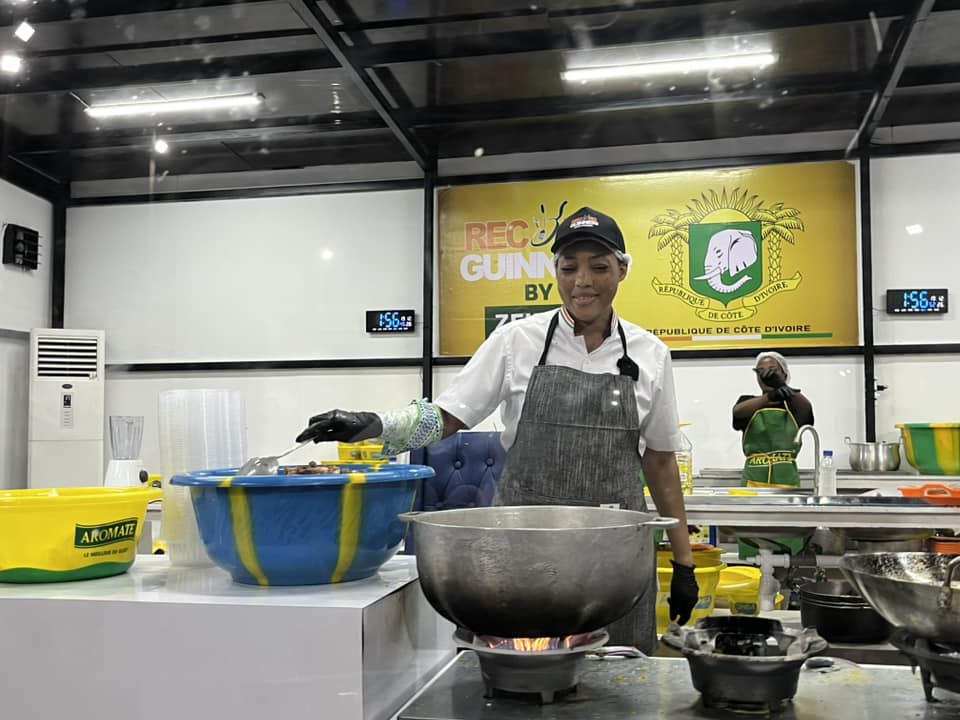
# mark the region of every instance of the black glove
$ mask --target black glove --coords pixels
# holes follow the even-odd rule
[[[699,589],[694,572],[695,568],[679,564],[672,560],[673,571],[668,602],[670,610],[669,616],[671,621],[675,620],[680,625],[684,625],[690,618],[692,612],[698,601]]]
[[[337,409],[313,416],[309,420],[308,427],[297,436],[296,442],[303,442],[311,439],[316,443],[323,441],[357,442],[363,440],[380,436],[383,430],[381,420],[377,414],[369,412],[351,412]]]
[[[759,372],[759,376],[762,382],[769,387],[776,389],[786,385],[785,381],[775,370],[770,369]]]
[[[771,390],[766,394],[769,400],[774,402],[779,401],[787,401],[795,395],[799,393],[800,389],[796,388],[792,388],[786,385],[781,385],[781,386]]]

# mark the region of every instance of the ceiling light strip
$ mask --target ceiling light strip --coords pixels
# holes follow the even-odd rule
[[[579,68],[563,71],[563,80],[570,82],[643,77],[649,76],[717,70],[725,70],[766,67],[777,62],[777,56],[772,53],[743,53],[720,56],[710,56],[662,61]]]
[[[85,108],[84,112],[91,117],[96,118],[125,117],[164,114],[183,112],[235,108],[256,106],[263,102],[263,96],[257,93],[252,94],[196,98],[187,99],[92,106]]]

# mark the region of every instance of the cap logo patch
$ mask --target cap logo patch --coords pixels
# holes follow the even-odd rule
[[[587,227],[597,227],[599,224],[598,218],[592,215],[586,214],[573,219],[570,224],[570,229],[577,229]]]

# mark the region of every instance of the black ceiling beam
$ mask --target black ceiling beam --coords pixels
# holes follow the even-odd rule
[[[162,132],[164,139],[173,144],[283,138],[320,133],[343,133],[382,129],[386,127],[378,115],[372,111],[334,115],[268,118],[252,121],[247,120],[182,124],[173,124]],[[104,129],[95,132],[75,133],[62,136],[27,136],[21,133],[17,140],[11,143],[11,151],[23,155],[78,150],[123,147],[141,147],[153,143],[155,128],[128,128]]]
[[[34,72],[23,78],[0,78],[0,95],[21,94],[36,94],[127,87],[144,87],[176,83],[185,83],[197,80],[252,76],[340,68],[332,54],[322,50],[301,51],[227,57],[208,61],[194,60],[123,66],[79,69],[72,71]]]
[[[28,62],[35,58],[55,58],[71,56],[136,51],[191,46],[205,46],[235,42],[250,42],[314,37],[314,33],[307,28],[291,28],[265,31],[176,38],[160,40],[60,48],[28,52],[23,53],[24,60]]]
[[[343,21],[335,27],[342,32],[355,32],[423,27],[459,23],[504,20],[520,18],[541,18],[545,21],[603,15],[656,11],[680,10],[689,7],[703,8],[715,4],[729,4],[731,0],[650,0],[639,6],[635,1],[582,7],[552,9],[534,4],[529,7],[504,10],[401,18],[369,21]],[[871,10],[879,17],[902,15],[902,9],[898,2],[888,1],[874,4],[868,8],[860,10],[858,19],[866,20]],[[842,13],[839,17],[849,17],[849,13]],[[960,0],[949,0],[959,4]],[[830,14],[836,14],[835,8]]]
[[[904,69],[898,85],[899,88],[913,88],[938,85],[950,85],[960,83],[960,64],[940,64],[928,66],[911,66]]]
[[[392,70],[382,67],[370,69],[370,74],[392,103],[392,107],[403,109],[412,109],[414,106],[403,88],[397,80]],[[359,22],[359,19],[348,0],[326,0],[326,4],[336,15],[341,22]],[[364,32],[345,31],[348,42],[354,48],[365,48],[371,46],[371,42]],[[347,54],[352,54],[352,50]]]
[[[26,17],[32,24],[87,19],[155,12],[182,11],[230,5],[247,4],[267,4],[261,0],[253,0],[247,3],[242,0],[138,0],[134,3],[127,0],[87,0],[81,3],[59,1],[26,5],[6,4],[0,10],[0,26],[19,24]]]
[[[329,51],[337,60],[345,72],[349,74],[372,107],[381,117],[413,160],[425,171],[432,166],[427,154],[418,140],[409,129],[400,125],[381,90],[364,69],[355,63],[346,44],[331,22],[313,0],[288,0],[291,6],[301,18],[320,38]]]
[[[867,144],[880,123],[904,71],[910,50],[916,41],[920,29],[929,16],[937,0],[917,0],[911,12],[905,19],[890,47],[883,47],[883,62],[878,65],[878,83],[871,102],[845,152],[847,158],[858,148],[862,141]]]
[[[378,43],[368,48],[353,49],[354,62],[364,67],[400,63],[558,50],[582,50],[580,37],[569,27],[551,27],[540,29],[481,34],[463,37]],[[772,9],[743,10],[723,20],[709,23],[711,35],[718,35],[781,30],[810,26],[869,21],[869,16],[864,8],[852,3],[840,3],[830,6],[818,5],[811,8],[808,4]],[[601,47],[704,37],[705,20],[703,16],[671,17],[662,13],[642,23],[615,23],[603,29],[589,31],[591,47]],[[878,0],[874,12],[878,18],[899,17],[903,13],[902,4],[896,0]],[[647,6],[635,7],[632,13],[642,13]]]

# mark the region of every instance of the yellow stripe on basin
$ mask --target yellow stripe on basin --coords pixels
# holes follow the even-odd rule
[[[348,484],[343,486],[342,492],[338,558],[337,564],[331,576],[331,583],[340,583],[354,561],[359,541],[362,512],[362,488],[356,486],[366,483],[366,477],[364,473],[354,472],[348,474]]]
[[[958,447],[958,434],[955,430],[949,429],[933,429],[933,435],[936,452],[936,461],[942,473],[946,475],[956,475],[960,470],[960,463],[958,463],[958,457],[960,457],[960,447]]]
[[[269,581],[259,564],[254,543],[251,516],[248,500],[244,489],[239,487],[231,487],[229,491],[229,499],[231,511],[235,545],[240,559],[248,573],[254,577],[260,586],[269,586]],[[228,488],[233,478],[226,478],[219,486]]]

